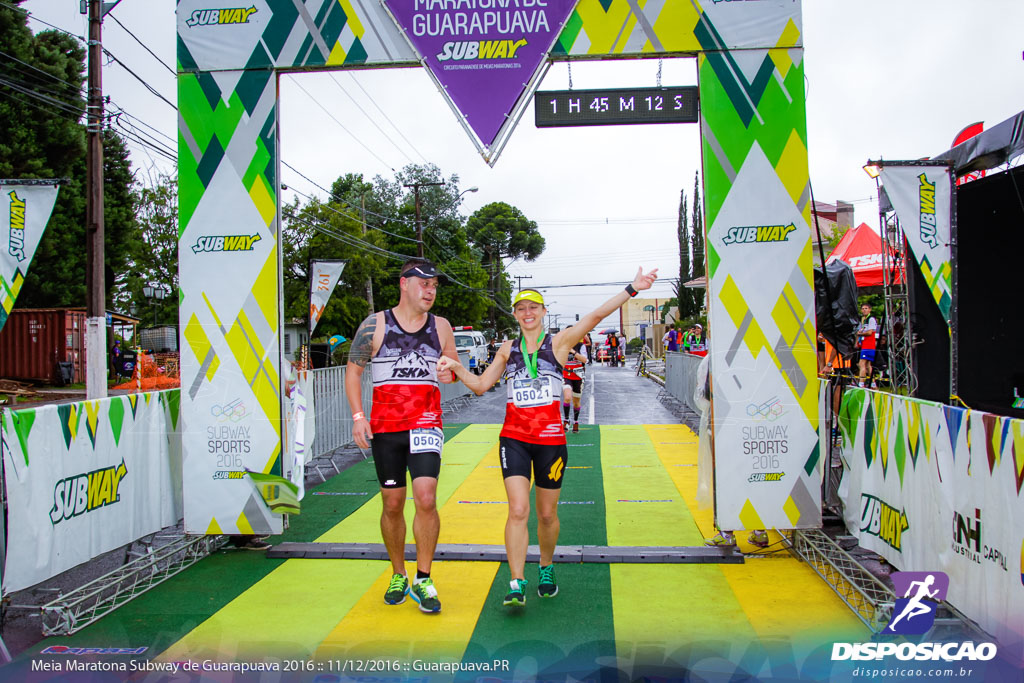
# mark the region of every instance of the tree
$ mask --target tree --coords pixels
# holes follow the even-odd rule
[[[343,258],[349,261],[318,325],[317,337],[338,333],[351,337],[370,310],[367,281],[371,284],[376,311],[395,305],[399,298],[398,279],[402,262],[418,254],[413,193],[403,186],[417,182],[442,182],[441,172],[435,165],[409,165],[390,180],[377,175],[372,182],[366,182],[361,174],[345,173],[333,183],[328,201],[315,199],[303,205],[297,201],[282,210],[286,221],[282,238],[284,243],[285,318],[307,320],[309,301],[309,263],[312,258]],[[458,324],[479,325],[487,309],[487,274],[480,264],[479,255],[467,242],[462,216],[458,213],[459,195],[457,176],[451,176],[440,186],[423,187],[420,192],[425,253],[447,277],[443,278],[433,312]]]
[[[691,239],[688,218],[688,204],[684,188],[680,193],[677,222],[677,236],[680,264],[679,277],[675,287],[676,299],[680,316],[692,316],[694,303],[692,291],[684,286],[686,282],[692,278],[691,262],[690,257]],[[664,321],[664,313],[661,317]]]
[[[691,224],[692,278],[706,276],[705,261],[706,254],[705,245],[705,234],[703,221],[699,174],[695,171],[692,217]],[[692,315],[698,315],[703,307],[703,292],[707,292],[707,286],[702,291],[691,290],[691,297],[693,302]]]
[[[503,258],[522,259],[533,262],[544,250],[545,241],[538,229],[536,222],[529,219],[517,208],[502,202],[493,202],[476,211],[467,221],[467,232],[470,242],[483,251],[483,263],[490,276],[489,287],[495,303],[501,302],[506,305],[511,301],[511,287],[509,279],[505,276]],[[499,328],[496,309],[491,307],[491,326],[496,332]]]
[[[133,255],[133,265],[119,281],[122,286],[116,297],[117,303],[121,309],[134,304],[141,319],[145,322],[152,315],[152,325],[175,324],[178,319],[179,288],[178,267],[178,245],[179,235],[178,216],[177,179],[167,174],[160,173],[137,186],[138,205],[137,216],[140,227],[137,245]],[[167,293],[165,298],[157,302],[146,299],[142,288],[148,285],[161,288]]]
[[[0,75],[6,82],[0,102],[0,177],[18,179],[63,178],[54,209],[16,304],[20,307],[84,306],[86,302],[85,209],[85,126],[80,122],[85,110],[83,92],[85,51],[72,36],[49,30],[33,36],[27,25],[27,14],[7,5],[0,5],[0,44],[10,58],[0,64]],[[138,237],[132,174],[126,146],[113,132],[104,131],[106,290],[110,301],[131,263],[133,247]]]

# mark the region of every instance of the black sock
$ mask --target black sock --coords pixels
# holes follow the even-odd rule
[[[573,411],[573,421],[577,423],[578,423],[579,419],[580,409],[579,407],[575,407]]]
[[[417,570],[416,577],[415,581],[420,581],[424,579],[430,578],[430,576],[429,572],[424,573],[423,571]]]
[[[563,409],[564,419],[568,421],[569,415],[570,404],[563,402]]]

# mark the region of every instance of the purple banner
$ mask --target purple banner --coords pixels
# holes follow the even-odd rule
[[[387,6],[450,100],[485,146],[493,143],[520,96],[544,61],[550,48],[575,5],[577,0],[385,0]]]

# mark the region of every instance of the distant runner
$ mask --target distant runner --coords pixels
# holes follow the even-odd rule
[[[410,592],[423,612],[440,612],[441,605],[430,575],[440,524],[435,502],[443,441],[439,381],[452,382],[450,372],[440,371],[436,366],[440,357],[457,357],[453,329],[447,320],[429,313],[437,294],[438,274],[432,262],[421,259],[412,259],[403,264],[399,281],[401,302],[390,310],[371,314],[362,322],[352,342],[345,378],[345,390],[353,416],[353,437],[360,448],[371,448],[383,502],[381,532],[394,572],[383,600],[388,604],[402,604],[411,589],[405,568],[406,519],[403,513],[407,495],[406,470],[411,478],[415,511],[413,527],[417,551],[417,573]],[[372,410],[368,421],[362,410],[361,377],[368,362],[371,366],[373,382]]]
[[[563,375],[564,383],[562,400],[564,421],[564,426],[567,431],[570,427],[569,414],[571,401],[573,412],[572,433],[579,433],[579,418],[583,381],[583,374],[588,361],[587,348],[581,341],[569,351],[568,360],[563,367]]]
[[[482,395],[507,371],[508,395],[504,425],[499,438],[500,460],[509,506],[505,532],[505,542],[511,578],[509,590],[503,601],[504,606],[524,606],[526,601],[525,563],[529,540],[528,526],[531,474],[535,479],[540,562],[538,572],[538,596],[553,598],[559,592],[553,570],[553,555],[559,533],[557,506],[567,461],[566,438],[558,406],[562,390],[563,368],[559,359],[568,358],[570,350],[583,339],[584,335],[638,292],[650,288],[657,277],[657,270],[645,273],[640,269],[631,285],[592,312],[582,316],[577,324],[559,332],[552,338],[544,331],[544,318],[547,312],[541,292],[530,289],[520,290],[513,303],[513,314],[520,326],[521,336],[517,342],[506,341],[496,353],[495,361],[480,377],[470,373],[455,359],[442,358],[438,363],[439,370],[451,369],[475,394]]]

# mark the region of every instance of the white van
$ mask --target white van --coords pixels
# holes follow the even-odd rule
[[[473,330],[470,326],[453,327],[456,347],[459,352],[467,351],[469,358],[469,369],[476,374],[480,374],[487,363],[488,355],[486,339],[481,332]]]

